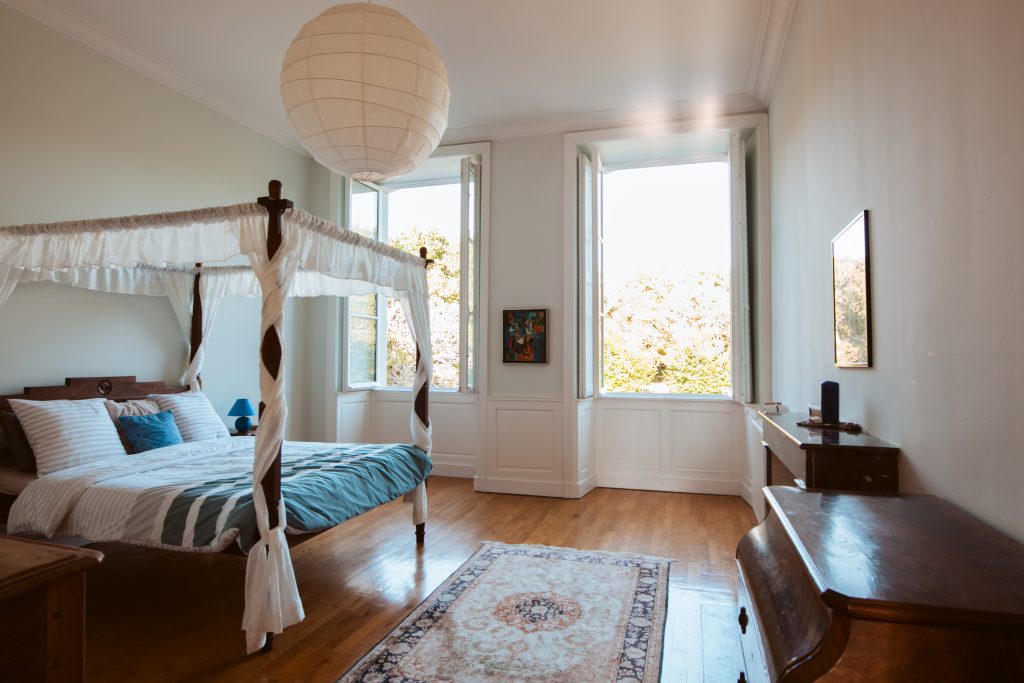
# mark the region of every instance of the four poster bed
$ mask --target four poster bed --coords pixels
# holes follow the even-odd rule
[[[425,480],[430,471],[431,428],[428,416],[428,390],[432,369],[424,248],[419,258],[318,219],[281,198],[281,183],[271,180],[269,195],[247,204],[178,213],[0,228],[0,307],[20,282],[51,281],[100,291],[168,297],[190,341],[189,364],[181,388],[138,382],[132,377],[68,379],[64,386],[29,388],[23,395],[0,397],[0,410],[14,409],[23,419],[43,401],[84,407],[92,400],[169,402],[176,422],[200,389],[205,346],[220,300],[227,295],[261,296],[260,419],[255,439],[218,433],[126,457],[125,451],[81,461],[74,458],[18,485],[0,480],[0,493],[17,493],[8,518],[8,533],[71,533],[93,541],[117,541],[196,552],[214,552],[236,546],[247,554],[244,625],[248,652],[270,648],[272,636],[304,618],[285,534],[314,534],[400,496],[412,504],[417,543],[423,543],[427,506]],[[410,445],[304,444],[283,441],[287,413],[283,359],[283,312],[287,296],[346,295],[382,293],[401,300],[417,349]],[[249,265],[232,265],[245,258]]]

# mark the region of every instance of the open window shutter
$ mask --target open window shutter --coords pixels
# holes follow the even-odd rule
[[[476,358],[478,330],[478,288],[477,279],[480,211],[480,162],[472,157],[466,157],[461,160],[460,180],[461,186],[461,238],[460,267],[465,276],[460,279],[460,357],[466,360],[460,364],[460,391],[475,391],[477,383],[477,365]]]
[[[577,193],[578,197],[577,212],[578,244],[578,391],[579,398],[591,398],[594,393],[594,350],[595,346],[594,331],[594,226],[593,171],[591,160],[585,154],[578,154]]]
[[[733,329],[732,334],[733,396],[738,402],[749,403],[752,399],[752,373],[751,362],[752,356],[750,318],[746,199],[745,147],[741,131],[735,130],[730,133],[729,155],[731,182],[731,215],[733,251],[732,258],[732,311]]]

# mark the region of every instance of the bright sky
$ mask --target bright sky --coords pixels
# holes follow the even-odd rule
[[[413,227],[423,229],[436,228],[440,233],[449,238],[453,245],[459,243],[461,226],[461,206],[460,183],[390,190],[388,201],[388,212],[389,234],[392,238]]]
[[[729,164],[723,161],[611,171],[603,174],[604,295],[610,298],[628,281],[641,274],[662,274],[673,278],[701,271],[731,273],[731,235],[729,185]]]
[[[728,274],[731,269],[731,236],[728,162],[722,161],[619,170],[605,173],[603,179],[603,208],[605,249],[604,274],[605,296],[611,296],[628,281],[641,274],[659,274],[671,277],[683,276],[703,270]],[[460,231],[460,185],[456,183],[391,190],[388,196],[389,232],[392,238],[413,227],[437,229],[458,244]],[[353,225],[375,220],[373,194],[353,196]]]

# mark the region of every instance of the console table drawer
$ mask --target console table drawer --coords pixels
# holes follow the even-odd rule
[[[755,607],[750,599],[742,568],[740,566],[739,571],[738,604],[738,626],[740,630],[740,640],[743,658],[745,676],[739,679],[751,683],[767,683],[769,679],[765,663],[760,624]]]

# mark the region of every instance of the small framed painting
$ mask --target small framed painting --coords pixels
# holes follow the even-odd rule
[[[868,211],[863,211],[832,240],[832,259],[833,281],[835,366],[845,368],[869,368],[872,362],[870,299],[870,273],[868,239]]]
[[[518,364],[523,363],[548,363],[548,355],[546,329],[548,309],[505,309],[503,315],[503,344],[502,355],[504,363]]]

